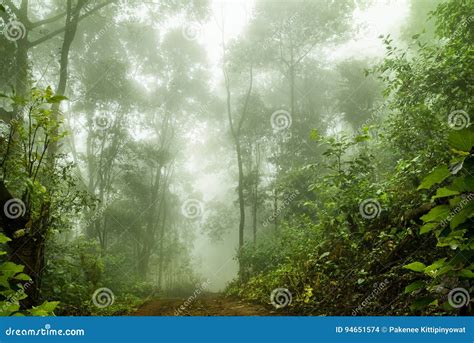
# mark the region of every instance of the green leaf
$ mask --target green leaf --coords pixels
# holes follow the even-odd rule
[[[444,187],[437,189],[436,195],[431,198],[434,199],[451,196],[456,195],[460,194],[459,193],[458,191],[454,190]]]
[[[429,174],[424,178],[422,182],[418,188],[418,190],[423,189],[428,189],[430,188],[434,185],[440,183],[450,176],[451,174],[448,167],[444,165],[436,167],[430,174]]]
[[[12,240],[6,236],[2,233],[0,233],[0,243],[5,243],[7,242]]]
[[[465,152],[470,152],[474,144],[474,132],[468,128],[460,130],[455,130],[450,133],[448,139],[449,146],[454,149]]]
[[[0,4],[0,12],[6,12],[6,10],[4,6]]]
[[[15,275],[14,279],[19,280],[30,281],[31,279],[31,277],[24,273],[20,273],[16,275]]]
[[[446,218],[450,211],[450,206],[448,205],[440,205],[431,209],[430,212],[420,218],[425,222],[438,222]]]
[[[410,293],[421,288],[425,286],[425,282],[420,280],[418,280],[405,287],[405,293]]]
[[[64,100],[65,100],[69,99],[65,96],[60,95],[56,95],[49,98],[47,102],[50,103],[58,103]]]
[[[461,177],[456,177],[453,181],[449,188],[460,192],[470,192],[474,191],[474,177],[472,176],[463,176]]]
[[[51,313],[51,311],[52,313],[59,304],[59,301],[45,301],[44,303],[36,307],[37,309],[41,309]]]
[[[424,225],[420,228],[420,234],[424,234],[430,232],[440,224],[432,222]]]
[[[467,200],[462,200],[453,211],[453,212],[457,213],[452,217],[450,224],[450,229],[454,229],[463,223],[468,219],[474,216],[474,201],[472,200],[466,204],[462,202]]]
[[[319,257],[321,259],[327,256],[329,256],[330,252],[326,252],[322,253]]]
[[[428,297],[423,297],[414,301],[412,305],[409,307],[413,310],[417,310],[422,309],[433,303],[436,299],[432,298],[434,297],[430,297],[426,296]]]
[[[474,278],[474,272],[472,270],[466,269],[462,269],[459,274],[460,277],[469,278]]]
[[[443,266],[445,264],[446,258],[443,258],[436,261],[432,264],[426,267],[424,271],[426,274],[432,277],[436,276],[437,272],[437,270]]]
[[[320,135],[317,129],[312,129],[310,133],[310,136],[309,136],[311,140],[318,141],[320,139]]]
[[[16,264],[8,261],[3,263],[0,266],[0,271],[5,272],[11,272],[15,274],[23,272],[24,266]]]
[[[48,316],[52,314],[53,314],[54,309],[58,306],[59,302],[60,301],[54,301],[48,302],[50,301],[45,301],[44,303],[40,305],[28,310],[29,313],[34,316]]]
[[[423,263],[419,262],[414,262],[407,265],[403,266],[403,268],[411,270],[417,272],[422,272],[424,271],[426,267]]]

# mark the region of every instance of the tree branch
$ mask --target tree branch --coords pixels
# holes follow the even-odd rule
[[[49,18],[35,22],[30,23],[29,28],[31,29],[54,22],[62,18],[66,15],[66,12],[64,12]]]
[[[29,48],[33,47],[42,43],[48,40],[65,31],[67,27],[61,27],[63,28],[54,31],[47,35],[32,42],[29,42],[28,47]],[[80,21],[96,12],[102,8],[118,0],[108,0],[102,4],[97,6],[79,17],[78,21]]]

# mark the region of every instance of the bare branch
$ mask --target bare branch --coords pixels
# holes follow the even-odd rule
[[[60,29],[56,30],[45,36],[34,41],[29,43],[28,46],[30,48],[40,44],[48,40],[65,31],[66,27],[65,26]],[[80,21],[96,12],[102,8],[118,0],[108,0],[102,4],[95,7],[79,17],[78,21]]]

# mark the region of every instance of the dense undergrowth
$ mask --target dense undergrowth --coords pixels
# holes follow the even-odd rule
[[[383,37],[387,50],[385,61],[373,71],[385,82],[386,112],[382,121],[366,122],[358,134],[324,138],[315,129],[309,137],[321,145],[323,152],[319,162],[281,176],[279,184],[287,195],[299,189],[299,194],[284,210],[283,223],[262,233],[259,242],[245,245],[238,257],[242,270],[241,277],[228,286],[227,293],[267,304],[274,289],[285,288],[291,293],[291,302],[282,311],[320,315],[350,315],[473,314],[473,305],[467,300],[461,308],[448,301],[450,290],[461,288],[472,294],[473,288],[474,250],[473,229],[474,202],[473,155],[474,131],[471,122],[474,67],[472,46],[474,35],[468,14],[473,12],[472,1],[452,1],[439,6],[433,15],[437,23],[437,41],[429,44],[421,43],[419,34],[413,37],[413,44],[406,51],[395,48],[390,37]]]

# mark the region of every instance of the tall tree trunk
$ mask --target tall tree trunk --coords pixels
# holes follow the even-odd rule
[[[273,193],[274,199],[274,215],[273,213],[274,219],[274,223],[275,231],[279,230],[278,229],[278,198],[277,194],[276,185],[274,189],[274,195]]]
[[[290,100],[291,112],[291,116],[295,116],[295,66],[294,55],[293,46],[291,43],[290,58],[290,65],[289,69],[290,83]]]
[[[245,214],[244,191],[244,177],[242,157],[240,142],[238,135],[235,140],[238,168],[238,187],[239,209],[240,213],[239,232],[239,249],[243,247],[244,241]]]
[[[260,157],[260,146],[257,142],[256,149],[256,155],[255,176],[254,189],[253,194],[254,192],[253,215],[253,238],[254,244],[257,240],[257,220],[258,204],[259,196],[258,191],[259,179]]]
[[[72,7],[72,0],[67,0],[67,13],[66,18],[64,38],[61,49],[60,64],[60,72],[58,84],[56,90],[56,95],[64,95],[66,90],[68,75],[68,67],[70,48],[76,34],[81,10],[86,0],[78,0],[74,10]],[[53,119],[57,121],[59,117],[59,102],[52,104],[52,111]],[[49,150],[49,156],[51,160],[58,149],[57,141],[53,140]]]

